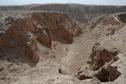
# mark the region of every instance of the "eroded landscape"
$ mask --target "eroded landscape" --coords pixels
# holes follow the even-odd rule
[[[126,80],[125,78],[126,76],[126,7],[124,6],[116,7],[118,6],[90,6],[74,4],[52,4],[48,5],[31,5],[23,6],[15,7],[17,6],[7,7],[0,7],[0,84],[125,84]]]

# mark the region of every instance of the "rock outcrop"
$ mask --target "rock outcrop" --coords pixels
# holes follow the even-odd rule
[[[51,48],[52,42],[54,40],[56,40],[62,42],[72,43],[73,41],[74,36],[76,36],[80,34],[80,29],[78,25],[70,18],[65,14],[59,13],[55,13],[41,12],[39,13],[33,13],[28,17],[20,19],[18,19],[12,22],[12,18],[8,18],[12,23],[5,31],[5,33],[2,33],[0,36],[0,48],[12,48],[12,47],[20,51],[20,52],[25,54],[25,56],[30,57],[31,60],[36,63],[39,61],[39,50],[37,46],[37,42],[39,42],[43,45],[44,45],[49,48]],[[10,24],[9,22],[8,24]]]
[[[115,80],[122,74],[118,71],[116,66],[113,66],[111,65],[119,59],[117,55],[118,55],[119,50],[115,48],[111,50],[105,49],[100,43],[96,43],[92,48],[92,52],[90,56],[90,61],[86,62],[92,66],[90,68],[86,67],[82,67],[82,68],[78,70],[77,75],[77,76],[79,80],[92,79],[94,77],[95,77],[101,81],[102,82],[114,81]]]
[[[118,53],[119,52],[116,48],[110,51],[102,47],[100,43],[97,43],[93,46],[92,51],[92,52],[90,56],[91,60],[91,63],[93,70],[97,70],[103,66],[104,64],[105,66],[105,63],[109,62],[114,59],[115,59],[115,61],[119,59],[116,57]]]
[[[42,26],[45,26],[46,31],[48,31],[54,41],[55,40],[62,41],[68,43],[72,43],[73,39],[73,37],[79,35],[81,31],[80,30],[76,23],[73,22],[72,19],[71,19],[65,14],[59,13],[61,14],[57,13],[52,13],[54,14],[50,13],[34,13],[33,12],[32,17],[36,22],[38,24]]]
[[[21,53],[25,53],[24,54],[32,59],[32,61],[37,62],[38,62],[39,58],[37,52],[38,54],[38,49],[36,49],[37,47],[37,42],[36,37],[32,32],[34,31],[34,27],[30,18],[27,18],[23,19],[19,19],[12,23],[12,25],[7,29],[5,33],[1,35],[1,39],[0,44],[1,42],[0,48],[13,48],[18,49]]]

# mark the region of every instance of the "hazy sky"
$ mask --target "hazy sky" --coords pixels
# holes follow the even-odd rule
[[[51,3],[75,3],[86,4],[90,4],[103,5],[126,5],[126,0],[0,0],[0,5],[17,5],[30,4],[35,4],[33,3],[37,4],[38,2],[38,4]]]

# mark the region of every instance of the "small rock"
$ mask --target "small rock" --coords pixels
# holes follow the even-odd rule
[[[4,70],[3,66],[1,69],[0,67],[0,72]]]

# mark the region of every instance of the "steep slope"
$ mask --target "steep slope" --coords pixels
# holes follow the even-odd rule
[[[80,33],[80,29],[78,25],[70,19],[67,15],[60,13],[51,13],[43,12],[39,13],[32,13],[31,16],[22,19],[18,19],[10,23],[11,24],[8,28],[2,32],[6,32],[0,35],[0,48],[13,48],[17,49],[27,57],[31,57],[29,58],[34,62],[38,62],[39,60],[38,51],[37,42],[39,42],[49,48],[51,48],[52,44],[52,40],[56,40],[62,42],[68,43],[72,43],[74,37],[79,35]],[[13,18],[10,19],[14,20]]]

